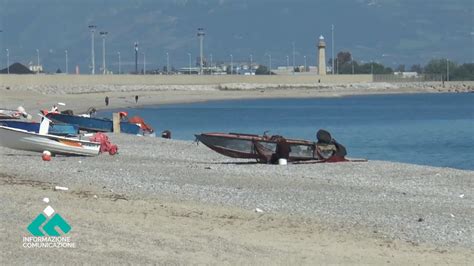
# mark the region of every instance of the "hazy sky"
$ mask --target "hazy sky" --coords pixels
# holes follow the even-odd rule
[[[231,53],[236,61],[248,61],[251,54],[255,62],[268,63],[267,55],[271,53],[275,65],[286,65],[286,55],[291,57],[294,43],[296,64],[302,64],[305,55],[309,64],[315,65],[316,59],[316,43],[319,35],[325,35],[328,45],[327,58],[331,58],[331,24],[335,25],[335,51],[350,51],[357,61],[378,61],[392,67],[402,64],[425,63],[433,58],[449,58],[459,63],[474,62],[474,0],[337,0],[333,1],[313,0],[209,0],[129,0],[0,0],[0,35],[1,43],[0,66],[4,67],[6,63],[5,48],[10,50],[10,61],[18,61],[23,63],[36,62],[36,49],[40,50],[40,60],[50,72],[64,67],[65,52],[67,48],[71,66],[79,65],[84,72],[88,71],[91,59],[91,37],[87,25],[94,24],[98,26],[98,31],[107,31],[106,54],[108,69],[117,68],[118,52],[122,55],[124,68],[133,66],[133,42],[139,41],[141,58],[146,54],[148,69],[161,67],[165,64],[166,52],[170,55],[171,64],[177,67],[188,65],[188,53],[192,53],[193,61],[198,52],[197,27],[206,28],[205,53],[209,59],[211,52],[215,61],[229,61]],[[102,41],[97,33],[95,42],[96,66],[102,63]]]

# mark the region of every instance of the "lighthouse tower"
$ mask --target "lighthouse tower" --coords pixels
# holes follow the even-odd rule
[[[318,54],[319,62],[318,67],[319,75],[326,75],[325,51],[326,45],[324,37],[322,35],[319,37],[318,50]]]

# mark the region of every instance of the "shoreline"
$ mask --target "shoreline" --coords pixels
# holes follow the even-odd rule
[[[65,109],[72,109],[77,112],[84,112],[90,107],[94,107],[98,110],[150,106],[155,106],[163,104],[172,104],[189,103],[219,100],[254,99],[293,98],[307,98],[340,97],[362,95],[425,93],[474,92],[474,82],[453,82],[441,88],[439,82],[428,82],[426,83],[404,83],[400,84],[380,83],[328,84],[313,85],[309,84],[295,84],[295,87],[281,87],[277,84],[272,85],[250,84],[227,84],[236,88],[225,90],[219,89],[222,85],[145,85],[126,86],[122,85],[46,86],[42,85],[34,86],[20,86],[8,89],[4,86],[0,86],[0,107],[16,109],[20,104],[29,110],[49,109],[52,105],[62,102],[66,103]],[[104,99],[107,95],[110,100],[109,106],[105,106]],[[135,105],[134,96],[139,94],[139,103]]]

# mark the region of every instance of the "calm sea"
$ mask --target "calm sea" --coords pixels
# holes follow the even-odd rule
[[[315,134],[318,129],[325,129],[331,132],[334,138],[346,146],[350,157],[362,157],[375,160],[381,160],[474,170],[474,94],[419,94],[359,96],[336,98],[280,99],[216,101],[199,103],[165,105],[127,110],[130,116],[137,115],[141,116],[156,129],[157,134],[166,129],[171,130],[173,139],[194,140],[194,134],[205,132],[235,132],[261,134],[266,130],[271,134],[283,135],[290,138],[315,139]],[[103,111],[98,115],[111,117],[111,111]]]

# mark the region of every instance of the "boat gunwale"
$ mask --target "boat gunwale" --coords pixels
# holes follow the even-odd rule
[[[100,145],[100,143],[87,140],[83,140],[79,139],[65,137],[56,135],[46,134],[40,134],[35,132],[31,132],[23,129],[14,128],[0,125],[0,128],[4,128],[4,129],[18,132],[41,137],[46,137],[50,139],[57,139],[71,141],[75,141],[83,143]]]
[[[240,135],[237,133],[224,133],[213,132],[209,133],[195,134],[195,137],[201,136],[216,137],[231,139],[235,139],[248,140],[252,141],[253,140],[257,140],[263,142],[272,143],[276,143],[276,140],[266,139],[262,136],[258,135],[246,135],[244,134]],[[316,142],[306,141],[308,140],[292,139],[287,139],[285,138],[288,143],[295,145],[305,145],[309,146],[316,145]]]

